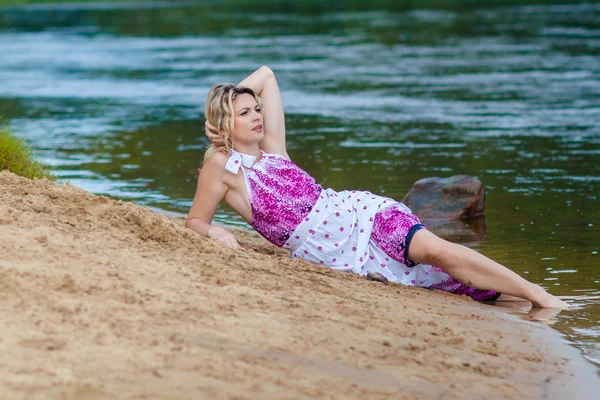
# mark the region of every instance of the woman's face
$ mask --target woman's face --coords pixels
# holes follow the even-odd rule
[[[233,134],[233,139],[234,143],[247,144],[255,143],[260,141],[264,138],[263,124],[263,120],[260,108],[253,96],[245,93],[240,95],[239,95],[234,99],[233,104],[235,114],[234,123],[235,132]]]

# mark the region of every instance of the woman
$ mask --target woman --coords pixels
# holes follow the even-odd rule
[[[210,225],[217,207],[223,199],[270,242],[292,250],[292,257],[300,257],[312,262],[340,270],[365,275],[369,272],[378,272],[394,282],[468,295],[477,300],[528,300],[536,307],[568,307],[567,304],[499,264],[466,247],[448,242],[429,232],[406,206],[391,199],[359,191],[336,192],[330,189],[323,189],[305,172],[291,162],[286,151],[284,112],[278,85],[272,70],[262,66],[238,85],[224,84],[214,86],[208,94],[205,111],[207,135],[214,143],[207,150],[192,206],[185,225],[203,236],[216,238],[234,250],[241,249],[233,235],[223,228]]]

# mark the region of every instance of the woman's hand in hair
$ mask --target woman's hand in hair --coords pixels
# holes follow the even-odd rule
[[[223,136],[220,136],[216,127],[215,127],[206,120],[205,123],[205,134],[209,140],[210,141],[216,146],[220,146],[224,145],[224,141],[222,137]]]
[[[222,242],[229,247],[235,250],[244,250],[238,243],[234,236],[229,232],[223,228],[219,227],[213,227],[208,231],[208,235],[210,238],[214,238]]]

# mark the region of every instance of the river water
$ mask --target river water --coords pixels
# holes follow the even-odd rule
[[[532,1],[432,1],[427,6],[391,5],[386,1],[350,2],[346,5],[315,0],[293,2],[236,0],[227,2],[83,3],[0,8],[0,112],[13,130],[35,149],[35,154],[56,170],[61,178],[92,192],[129,200],[175,214],[185,214],[191,203],[205,145],[201,107],[210,85],[223,81],[236,82],[262,64],[269,65],[277,74],[286,107],[289,154],[327,188],[368,190],[401,199],[418,178],[467,174],[480,178],[486,187],[485,235],[479,220],[479,232],[455,237],[560,296],[572,296],[573,309],[560,312],[550,322],[592,362],[600,363],[600,36],[600,4]],[[223,224],[245,226],[230,209],[220,207],[216,220]]]

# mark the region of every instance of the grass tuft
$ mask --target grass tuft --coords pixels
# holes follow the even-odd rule
[[[23,140],[14,136],[6,125],[0,125],[0,171],[6,169],[18,175],[31,179],[37,179],[46,178],[54,181],[58,178],[51,172],[49,168],[41,163],[33,157],[32,150],[25,145]]]

